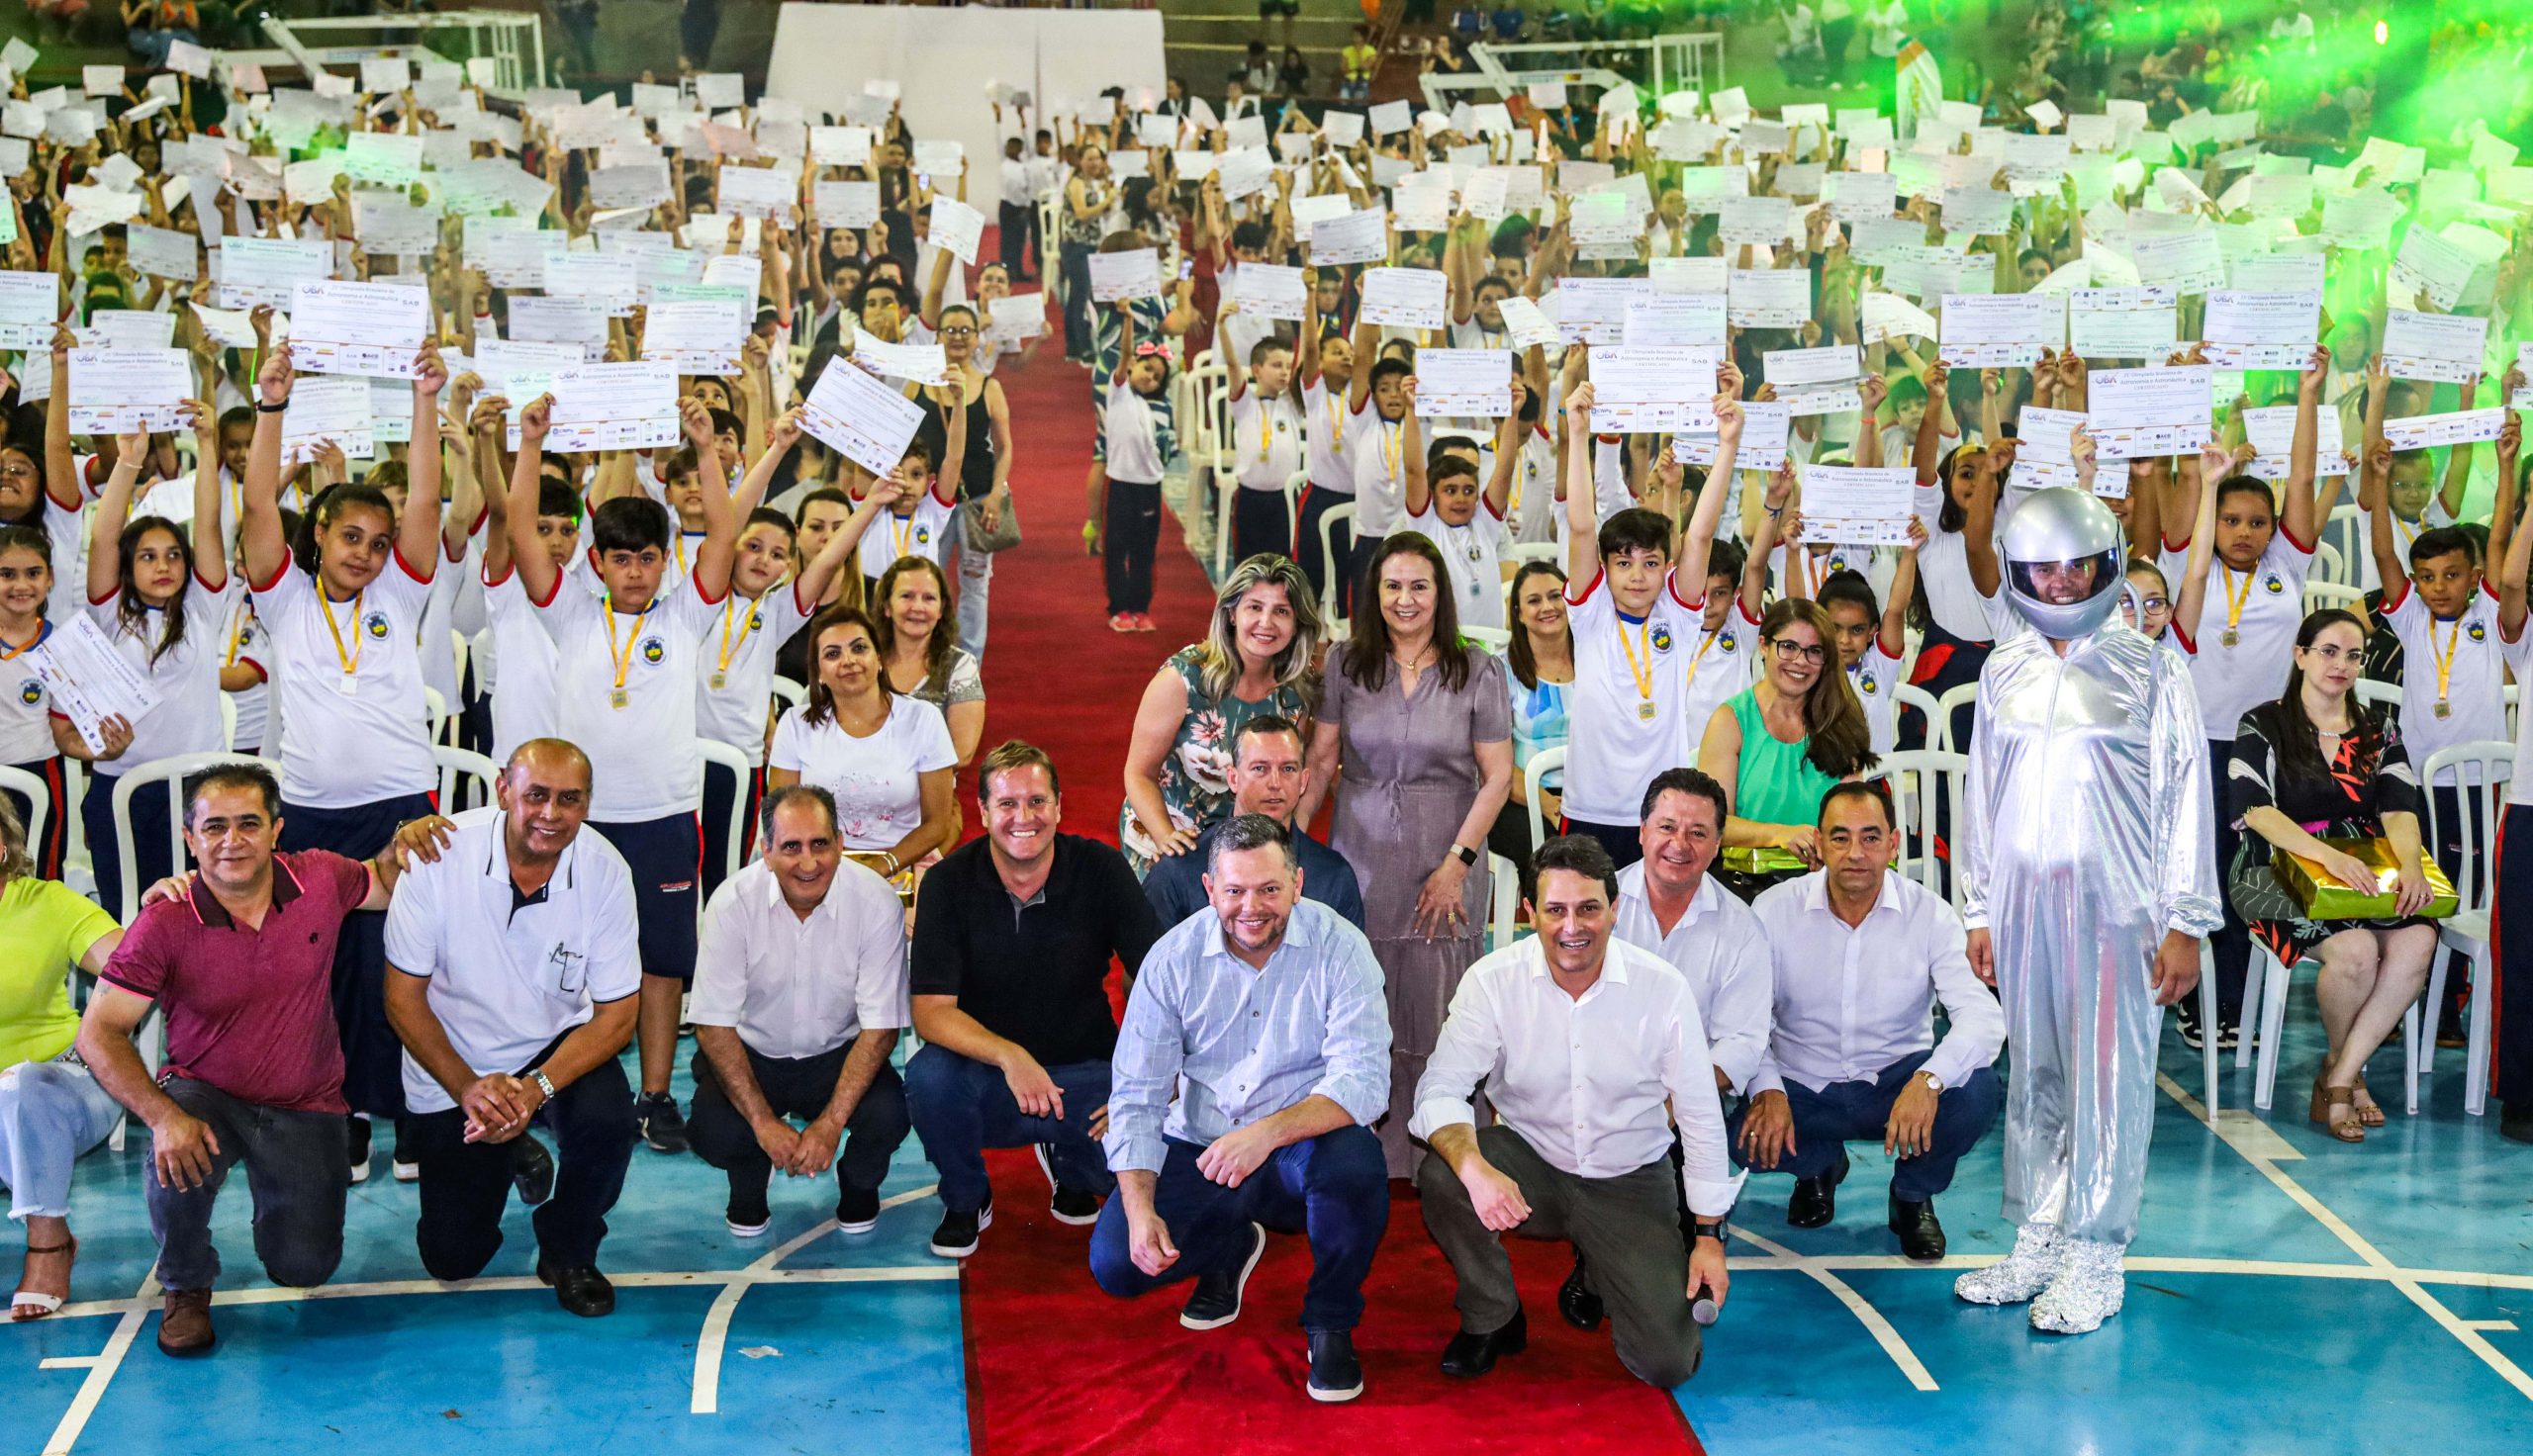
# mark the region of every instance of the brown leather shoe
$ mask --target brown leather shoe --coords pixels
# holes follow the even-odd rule
[[[163,1298],[161,1326],[157,1336],[158,1347],[166,1354],[180,1356],[204,1353],[212,1347],[216,1338],[210,1316],[212,1292],[207,1290],[167,1291]]]

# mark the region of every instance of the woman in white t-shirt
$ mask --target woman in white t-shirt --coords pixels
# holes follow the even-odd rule
[[[120,776],[132,768],[174,756],[226,750],[219,682],[226,657],[226,631],[241,591],[217,544],[198,558],[174,523],[153,514],[128,520],[149,440],[136,432],[119,438],[118,462],[101,493],[93,519],[87,567],[89,613],[122,657],[158,696],[157,704],[133,722],[108,729],[105,752],[92,752],[74,732],[62,736],[65,753],[91,761],[93,777],[83,798],[82,819],[100,904],[119,919],[127,918],[112,799]],[[134,884],[146,887],[173,870],[173,850],[166,832],[166,782],[141,784],[128,803],[135,848]],[[192,403],[200,448],[192,500],[194,528],[211,544],[223,541],[222,494],[210,411]]]
[[[888,680],[875,626],[866,614],[848,606],[823,611],[811,628],[813,680],[805,703],[787,711],[778,722],[768,758],[767,792],[799,782],[824,787],[834,796],[846,849],[879,854],[890,876],[949,848],[958,834],[952,783],[957,757],[945,719],[934,705],[893,690]]]

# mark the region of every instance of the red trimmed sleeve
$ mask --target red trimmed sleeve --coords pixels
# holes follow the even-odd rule
[[[1567,599],[1569,606],[1581,605],[1588,600],[1603,585],[1606,575],[1605,569],[1595,573],[1594,577],[1577,592],[1569,583],[1567,592]]]

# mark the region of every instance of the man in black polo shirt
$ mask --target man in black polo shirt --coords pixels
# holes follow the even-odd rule
[[[1306,745],[1300,726],[1280,715],[1263,714],[1245,721],[1234,737],[1232,784],[1234,804],[1231,814],[1206,829],[1188,851],[1157,861],[1142,884],[1164,931],[1210,907],[1203,881],[1211,840],[1233,817],[1261,814],[1287,828],[1299,864],[1302,897],[1325,905],[1361,931],[1365,919],[1359,881],[1349,862],[1292,821],[1308,782]]]
[[[983,1149],[1034,1144],[1054,1189],[1053,1215],[1061,1223],[1087,1227],[1114,1184],[1101,1147],[1116,1028],[1104,980],[1113,956],[1131,978],[1160,932],[1151,908],[1121,853],[1097,841],[1057,833],[1062,809],[1056,770],[1044,751],[1014,739],[986,755],[978,778],[988,835],[947,856],[924,876],[917,906],[910,978],[914,1026],[926,1045],[906,1064],[905,1082],[910,1118],[938,1176],[945,1214],[929,1244],[937,1256],[971,1254],[993,1214]]]

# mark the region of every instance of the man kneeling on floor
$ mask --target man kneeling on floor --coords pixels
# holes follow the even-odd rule
[[[1433,1148],[1417,1173],[1426,1224],[1457,1274],[1460,1326],[1440,1362],[1446,1375],[1475,1378],[1526,1346],[1527,1326],[1501,1234],[1569,1239],[1592,1270],[1592,1283],[1610,1313],[1619,1360],[1646,1383],[1668,1390],[1696,1373],[1703,1348],[1692,1301],[1702,1296],[1722,1305],[1728,1288],[1722,1224],[1737,1193],[1697,989],[1658,955],[1614,938],[1619,873],[1598,841],[1578,835],[1550,840],[1535,859],[1534,936],[1480,958],[1462,979],[1419,1085],[1412,1131]],[[1499,1122],[1476,1129],[1470,1092],[1481,1083]],[[1678,1211],[1682,1191],[1694,1220],[1694,1248],[1684,1245]],[[1671,1155],[1674,1116],[1683,1158],[1675,1186]]]
[[[1301,1309],[1310,1357],[1309,1396],[1324,1403],[1354,1400],[1364,1385],[1351,1337],[1364,1308],[1361,1286],[1387,1223],[1388,1191],[1380,1142],[1366,1125],[1387,1110],[1391,1039],[1379,967],[1364,936],[1325,906],[1300,899],[1301,879],[1288,832],[1268,817],[1239,815],[1211,839],[1205,882],[1212,915],[1189,918],[1155,942],[1132,991],[1114,1051],[1105,1151],[1119,1184],[1092,1231],[1090,1269],[1102,1290],[1128,1298],[1185,1277],[1197,1282],[1179,1317],[1190,1329],[1218,1328],[1239,1318],[1243,1287],[1266,1245],[1266,1227],[1306,1232],[1314,1264]]]

